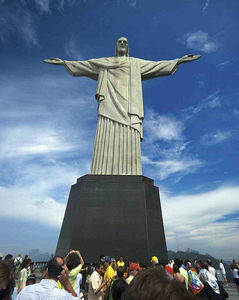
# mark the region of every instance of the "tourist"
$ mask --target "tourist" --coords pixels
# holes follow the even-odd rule
[[[159,261],[157,257],[155,256],[154,255],[151,259],[151,266],[154,267],[159,264]]]
[[[17,259],[16,257],[14,261],[15,269],[15,278],[17,281],[18,283],[19,277],[19,273],[21,269],[22,259],[21,254],[18,254]]]
[[[4,261],[9,267],[12,273],[13,272],[14,274],[15,270],[15,266],[13,256],[12,254],[7,254],[4,259]]]
[[[208,299],[223,300],[229,297],[227,293],[223,288],[217,281],[216,277],[209,272],[207,263],[202,262],[198,262],[198,266],[200,270],[199,275],[200,280],[201,280],[204,285],[204,292]]]
[[[6,300],[10,300],[13,298],[11,298],[14,288],[14,277],[12,272],[11,271],[11,270],[7,264],[1,261],[0,264],[0,299]]]
[[[111,267],[112,267],[114,271],[114,274],[116,277],[117,273],[117,267],[118,269],[117,264],[115,258],[111,258]]]
[[[168,260],[168,262],[165,267],[165,269],[168,273],[169,274],[172,276],[173,276],[173,264],[174,264],[172,260]]]
[[[111,260],[109,256],[106,256],[102,258],[102,260],[104,264],[104,282],[107,282],[103,289],[103,290],[105,294],[109,286],[111,281],[114,277],[114,273],[115,273],[112,267],[111,266]]]
[[[22,259],[21,254],[18,254],[17,258],[15,258],[14,262],[16,269],[16,271],[20,270],[20,268],[22,263]]]
[[[120,256],[119,260],[117,262],[117,266],[120,267],[125,267],[125,262],[123,260],[123,256]]]
[[[141,269],[141,266],[140,268],[139,264],[133,262],[131,263],[130,264],[128,269],[129,275],[130,276],[126,279],[126,283],[129,285],[134,278]]]
[[[109,280],[102,283],[102,275],[104,271],[104,263],[100,262],[95,265],[95,270],[90,277],[89,282],[88,296],[88,300],[102,300],[103,298],[103,290],[102,292],[103,287],[107,285]]]
[[[178,265],[174,264],[173,267],[173,278],[177,281],[184,284],[185,286],[185,277],[180,274],[180,271]]]
[[[68,269],[68,272],[69,280],[74,290],[75,290],[76,286],[76,280],[77,276],[82,269],[83,265],[84,265],[84,261],[79,251],[74,250],[70,250],[66,257],[65,256],[64,260]]]
[[[127,288],[126,288],[121,300],[166,300],[170,299],[179,300],[192,300],[196,298],[187,291],[183,285],[177,281],[171,280],[167,277],[165,271],[161,268],[149,268],[142,271],[140,271],[131,283]]]
[[[112,290],[111,288],[112,294],[112,296],[113,300],[121,300],[123,294],[128,285],[124,279],[123,276],[124,272],[124,268],[123,267],[119,267],[117,271],[117,276],[112,285]]]
[[[214,267],[213,267],[210,259],[207,260],[208,267],[208,271],[216,277],[216,271]]]
[[[26,282],[26,286],[35,284],[36,282],[36,276],[33,274],[32,274],[27,278]]]
[[[74,298],[77,297],[75,292],[70,283],[67,268],[64,264],[63,258],[56,256],[49,261],[46,269],[43,275],[43,278],[40,283],[35,284],[26,286],[17,296],[17,300],[46,300],[51,299],[58,300],[62,300],[81,299],[79,298]],[[58,278],[65,289],[59,289],[57,283]]]
[[[238,265],[235,261],[232,266],[231,265],[232,271],[234,282],[236,284],[238,295],[239,297],[239,270]]]
[[[79,297],[81,293],[80,290],[82,282],[82,274],[80,273],[79,272],[76,278],[75,287],[75,291],[78,297]],[[81,271],[82,273],[83,268]]]
[[[223,264],[222,260],[223,259],[219,260],[219,267],[223,278],[224,282],[225,283],[227,287],[229,287],[228,284],[226,276],[226,273],[225,268]]]
[[[204,286],[199,277],[196,271],[192,266],[191,262],[189,260],[185,260],[184,263],[186,269],[188,273],[189,281],[189,286],[194,295],[201,298],[202,299],[207,299],[205,294],[204,293]]]
[[[17,290],[18,294],[26,285],[26,282],[27,278],[30,274],[29,273],[29,264],[28,260],[24,260],[21,265],[20,269],[19,276],[17,283]]]
[[[174,265],[176,264],[178,266],[180,274],[181,275],[184,277],[185,281],[185,286],[188,291],[188,275],[187,271],[183,268],[182,267],[182,263],[181,259],[175,258],[174,261]]]

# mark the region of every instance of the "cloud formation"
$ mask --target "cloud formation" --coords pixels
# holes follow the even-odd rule
[[[208,33],[204,31],[200,30],[196,31],[187,33],[184,38],[184,42],[187,48],[191,50],[201,51],[206,53],[210,53],[214,52],[219,48],[219,44],[217,42],[210,38]]]
[[[194,194],[184,194],[172,197],[168,194],[162,193],[161,198],[168,248],[173,249],[178,248],[182,250],[189,248],[196,249],[204,253],[207,252],[217,257],[223,253],[226,260],[236,256],[238,247],[239,237],[237,233],[239,228],[239,210],[236,205],[239,200],[239,186],[223,186],[216,189],[204,193]],[[226,217],[234,214],[235,218]]]
[[[144,129],[147,135],[147,138],[151,141],[161,140],[166,141],[172,141],[181,140],[182,138],[182,133],[184,128],[184,124],[179,120],[172,116],[169,116],[159,115],[156,113],[151,109],[147,109],[146,115],[147,115],[144,122]]]
[[[211,133],[205,134],[205,135],[201,137],[201,143],[209,146],[218,144],[224,142],[232,137],[232,131],[219,131],[219,130],[213,133]]]
[[[212,0],[206,0],[202,9],[202,13],[205,14],[208,8],[211,1]]]
[[[83,60],[83,56],[81,54],[79,50],[79,45],[74,37],[71,37],[71,38],[67,40],[64,47],[65,51],[66,54],[68,55],[70,59],[77,60]]]

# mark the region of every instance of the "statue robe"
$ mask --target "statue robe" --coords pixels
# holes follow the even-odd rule
[[[98,121],[95,139],[94,151],[91,166],[90,174],[119,175],[141,175],[142,171],[140,142],[143,138],[142,123],[144,118],[142,90],[142,80],[173,74],[177,69],[178,59],[167,61],[162,61],[154,62],[131,57],[111,57],[107,58],[92,59],[87,61],[63,61],[68,72],[73,76],[85,76],[98,81],[96,96],[98,103]]]

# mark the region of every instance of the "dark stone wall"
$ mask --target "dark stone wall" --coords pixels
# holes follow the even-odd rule
[[[65,256],[69,249],[78,249],[81,253],[86,262],[96,262],[101,254],[107,255],[118,258],[122,254],[126,261],[132,259],[138,259],[143,263],[149,264],[151,256],[155,255],[162,259],[167,259],[167,252],[164,231],[161,208],[158,188],[154,185],[153,180],[143,176],[103,175],[85,175],[77,180],[77,183],[71,187],[69,198],[60,234],[56,251],[57,255]]]

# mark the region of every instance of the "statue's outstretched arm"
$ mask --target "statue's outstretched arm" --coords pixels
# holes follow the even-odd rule
[[[197,55],[189,54],[190,55],[186,55],[179,59],[178,60],[178,64],[183,63],[185,63],[193,61],[198,59],[202,56],[201,55]]]
[[[42,60],[46,63],[53,64],[61,65],[64,65],[64,61],[58,58],[51,58],[49,59]]]

